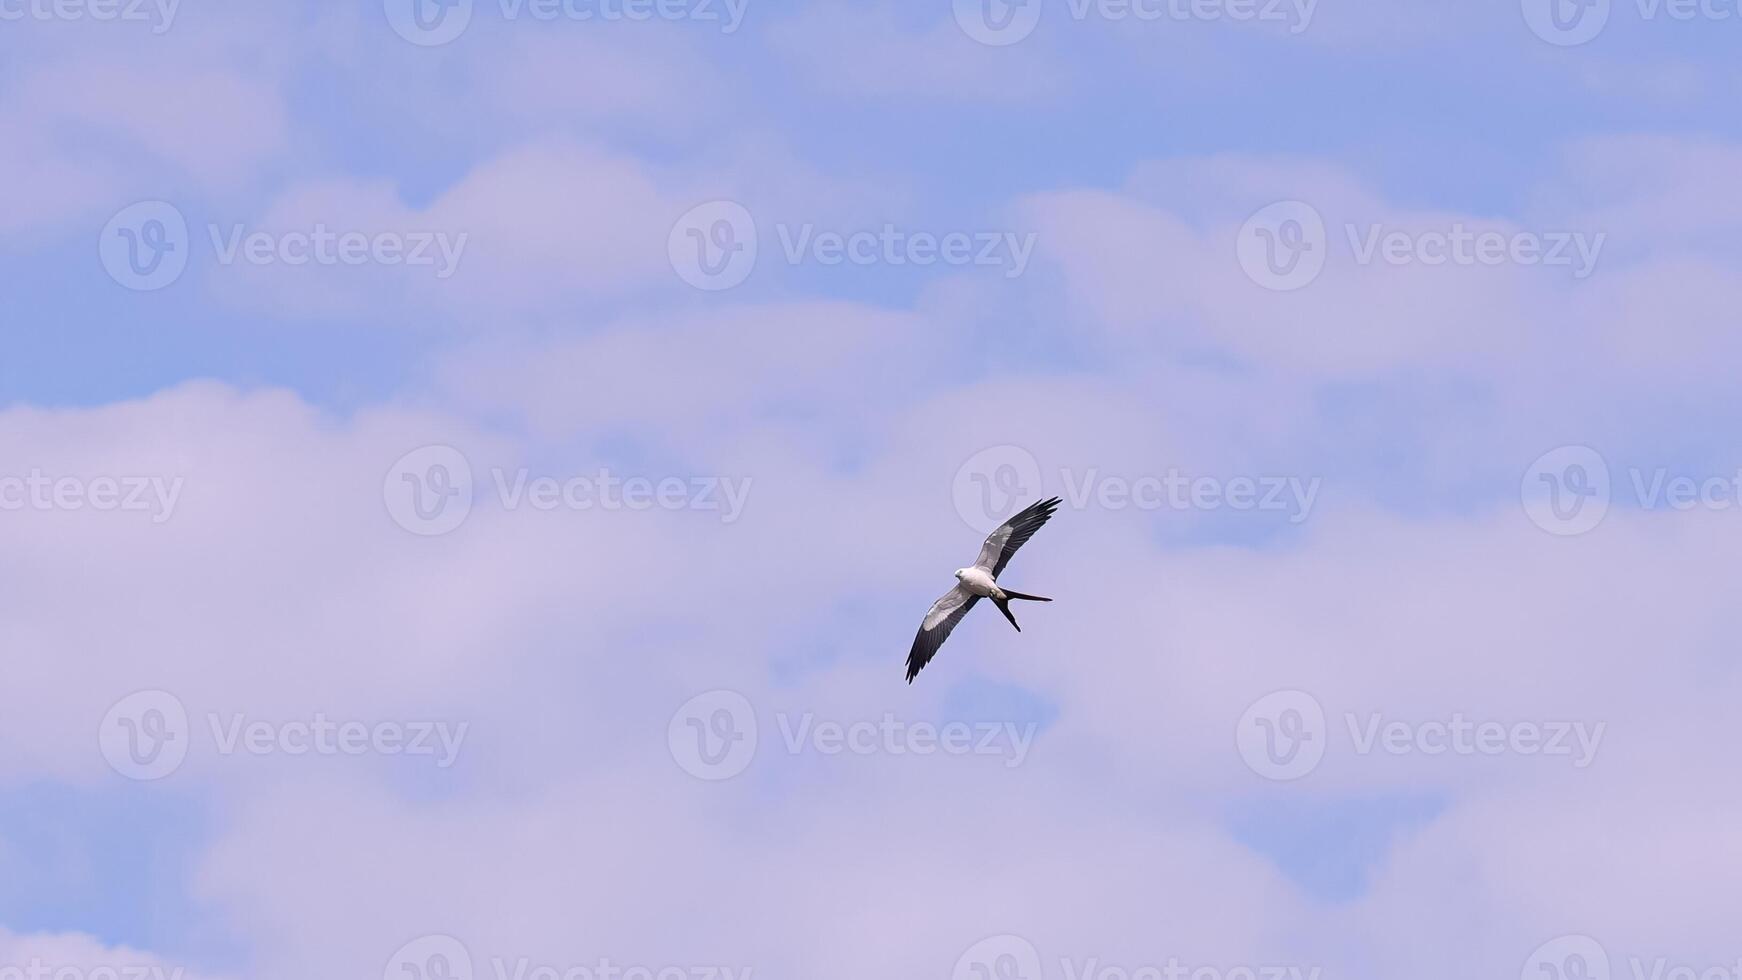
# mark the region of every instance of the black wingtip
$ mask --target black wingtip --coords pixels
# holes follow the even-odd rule
[[[1062,498],[1056,497],[1038,500],[1021,510],[1011,517],[1007,523],[1014,524],[1037,519],[1041,524],[1052,517],[1062,503]]]

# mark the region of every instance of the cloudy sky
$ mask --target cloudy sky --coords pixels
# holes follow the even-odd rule
[[[1390,980],[1742,980],[1735,556],[1742,552],[1741,310],[1742,10],[1734,0],[935,0],[376,0],[245,4],[200,0],[0,0],[0,679],[0,980],[395,978],[399,980]],[[1052,493],[1066,502],[1003,577],[1056,603],[1019,607],[1024,633],[977,611],[910,688],[902,668],[919,617],[1004,515]]]

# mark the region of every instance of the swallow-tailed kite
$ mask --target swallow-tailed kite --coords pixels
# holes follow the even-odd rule
[[[1000,587],[996,580],[1017,550],[1053,515],[1062,500],[1056,497],[1034,503],[994,530],[986,539],[975,565],[954,571],[958,583],[931,606],[915,638],[907,663],[907,679],[910,685],[917,674],[933,657],[955,627],[980,598],[990,598],[1019,633],[1020,629],[1007,604],[1010,599],[1050,602],[1049,598],[1015,592]]]

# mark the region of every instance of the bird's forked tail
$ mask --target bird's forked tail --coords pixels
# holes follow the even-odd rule
[[[1014,599],[1047,602],[1053,601],[1049,598],[1024,594],[1004,589],[1001,596],[995,596],[992,600],[999,610],[1018,632],[1021,632],[1021,628],[1011,611],[1008,604],[1009,600]]]

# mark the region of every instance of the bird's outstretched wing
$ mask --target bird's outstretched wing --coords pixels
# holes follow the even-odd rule
[[[1013,555],[1054,514],[1062,499],[1054,497],[1034,503],[1011,518],[992,532],[985,541],[976,564],[995,578],[1001,573]]]
[[[958,623],[979,599],[959,584],[934,602],[924,619],[911,648],[907,664],[907,680],[910,684],[919,671],[930,661]]]

